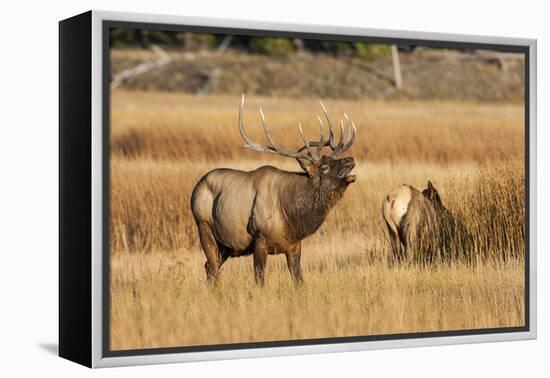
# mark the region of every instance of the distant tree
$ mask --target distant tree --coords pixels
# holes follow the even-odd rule
[[[164,45],[176,45],[181,43],[178,38],[178,33],[154,30],[117,28],[112,30],[110,34],[111,47],[133,47],[138,46],[147,47],[150,43]]]
[[[391,53],[391,49],[390,45],[374,44],[369,44],[361,42],[356,42],[353,44],[355,51],[355,55],[359,58],[367,61],[371,61],[379,57],[384,56],[389,56]]]
[[[354,55],[354,49],[352,44],[348,42],[342,41],[333,41],[311,40],[304,40],[304,45],[305,49],[311,52],[316,53],[322,53],[331,55],[336,56],[350,56]]]
[[[275,57],[286,57],[299,52],[308,51],[312,53],[328,54],[334,56],[354,56],[367,61],[391,54],[390,45],[370,44],[362,42],[330,41],[307,39],[276,38],[243,36],[230,36],[222,34],[161,31],[157,30],[127,29],[113,29],[110,35],[112,47],[131,47],[140,46],[147,49],[151,43],[168,47],[184,47],[187,51],[208,50],[220,49],[224,52],[230,45],[231,49]]]
[[[271,56],[276,56],[280,57],[292,55],[294,52],[294,46],[291,40],[284,38],[269,38],[257,37],[251,39],[250,43],[250,47],[253,52],[260,54]]]

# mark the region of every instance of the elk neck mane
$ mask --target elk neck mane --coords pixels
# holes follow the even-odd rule
[[[318,182],[308,178],[306,174],[300,173],[296,173],[287,179],[287,183],[281,189],[281,206],[285,216],[290,238],[294,241],[299,241],[312,234],[317,231],[324,221],[330,210],[342,196],[343,192],[337,191]]]

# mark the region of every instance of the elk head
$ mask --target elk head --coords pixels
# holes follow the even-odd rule
[[[422,194],[433,204],[436,209],[444,209],[441,199],[438,192],[429,179],[427,183],[427,188],[422,191]]]
[[[343,193],[349,184],[355,181],[356,176],[349,174],[356,164],[352,157],[339,158],[339,156],[347,151],[353,143],[356,135],[356,126],[344,112],[344,119],[340,123],[340,133],[339,142],[335,141],[333,126],[326,109],[322,102],[320,103],[329,128],[329,135],[327,139],[321,118],[317,117],[320,130],[320,141],[309,141],[305,138],[302,125],[298,123],[299,132],[304,143],[302,147],[294,151],[287,150],[279,146],[274,140],[266,124],[266,120],[263,111],[259,108],[262,126],[269,145],[263,145],[251,139],[245,132],[242,115],[244,104],[244,95],[243,93],[239,111],[239,128],[241,136],[245,143],[243,147],[257,151],[295,158],[305,173],[316,187],[322,187],[329,190]],[[323,148],[330,147],[331,154],[323,154]]]

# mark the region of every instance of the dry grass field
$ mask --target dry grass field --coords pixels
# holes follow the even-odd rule
[[[111,264],[111,346],[113,350],[379,334],[518,326],[524,325],[524,228],[523,105],[452,102],[393,102],[325,100],[325,104],[335,121],[345,110],[357,124],[357,140],[348,153],[357,160],[357,181],[349,187],[342,201],[336,205],[319,231],[303,243],[302,262],[305,284],[300,288],[294,288],[283,256],[268,257],[265,288],[254,285],[252,257],[230,259],[223,267],[219,282],[214,288],[207,285],[204,269],[205,259],[190,210],[190,193],[200,177],[213,168],[226,167],[248,170],[267,164],[298,172],[298,163],[289,159],[242,149],[237,124],[239,96],[202,96],[117,90],[112,92],[111,137],[111,215],[110,230]],[[428,267],[393,264],[388,257],[390,248],[380,210],[381,199],[393,187],[406,182],[422,190],[429,178],[437,187],[446,206],[463,221],[474,236],[474,242],[449,261]],[[318,137],[315,117],[321,109],[314,99],[282,99],[249,97],[245,109],[245,124],[249,135],[263,141],[257,107],[262,106],[275,138],[290,148],[300,144],[297,122],[301,121],[310,140]]]

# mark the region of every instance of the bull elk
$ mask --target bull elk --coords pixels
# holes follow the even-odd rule
[[[387,226],[393,256],[396,261],[410,260],[427,263],[431,262],[436,258],[442,258],[448,255],[450,246],[453,238],[458,237],[460,232],[464,233],[463,226],[443,204],[438,192],[431,181],[427,181],[427,188],[421,192],[413,187],[405,184],[395,188],[384,198],[382,205],[382,214]]]
[[[301,254],[301,241],[316,232],[333,206],[341,199],[347,187],[357,178],[349,174],[356,164],[352,157],[337,158],[351,147],[355,139],[356,127],[346,114],[340,125],[341,131],[338,144],[335,140],[333,126],[326,110],[321,101],[322,109],[329,128],[329,135],[327,139],[322,121],[319,116],[320,141],[307,141],[300,123],[299,130],[304,145],[297,150],[286,150],[275,142],[266,124],[265,117],[260,107],[261,124],[269,145],[263,145],[250,138],[245,131],[243,122],[244,94],[240,104],[238,121],[240,134],[245,143],[243,147],[252,150],[296,159],[303,172],[290,172],[271,166],[264,166],[249,172],[233,169],[221,168],[210,171],[199,180],[192,193],[191,206],[200,237],[200,242],[206,256],[205,270],[209,281],[215,281],[224,262],[230,257],[253,255],[255,281],[263,286],[267,255],[285,254],[289,271],[295,282],[299,284],[303,282],[300,262]],[[328,155],[321,153],[327,146],[333,151]]]

